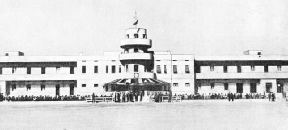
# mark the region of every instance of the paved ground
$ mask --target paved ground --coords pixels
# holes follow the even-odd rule
[[[179,103],[107,103],[89,104],[85,102],[9,102],[0,102],[0,129],[68,129],[66,130],[75,129],[230,129],[288,129],[288,103],[283,100],[278,100],[275,102],[271,102],[259,99],[260,100],[237,100],[233,102],[229,102],[226,100],[200,100],[186,101]]]

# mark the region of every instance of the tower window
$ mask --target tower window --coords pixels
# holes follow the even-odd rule
[[[112,73],[115,73],[116,71],[116,69],[115,65],[112,65]]]
[[[177,74],[177,65],[173,65],[173,73],[176,74]]]
[[[106,73],[108,73],[108,69],[109,69],[107,64],[106,69]]]
[[[127,64],[126,67],[126,72],[128,72],[128,68],[129,69]]]
[[[98,73],[98,66],[94,66],[94,73]]]
[[[164,71],[165,75],[167,73],[167,69],[165,64],[164,66]]]
[[[143,33],[143,38],[147,38],[145,33],[144,35]]]
[[[138,38],[138,34],[134,34],[134,38]]]
[[[156,71],[157,73],[161,73],[161,69],[160,65],[157,65],[156,67]]]
[[[138,72],[138,65],[134,65],[134,72]]]
[[[189,65],[185,65],[185,73],[190,73],[189,69]]]
[[[121,65],[119,65],[119,73],[121,73]]]
[[[129,38],[129,34],[127,34],[127,38]]]
[[[94,87],[98,87],[98,84],[94,84]]]
[[[86,87],[86,84],[82,84],[82,87]]]

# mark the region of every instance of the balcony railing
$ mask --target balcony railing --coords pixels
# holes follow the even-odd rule
[[[121,46],[120,44],[121,47],[128,46],[138,46],[136,45],[146,46],[150,48],[151,48],[152,44],[152,43],[151,39],[122,39],[121,42]]]
[[[255,79],[272,78],[276,79],[283,78],[288,78],[288,73],[266,73],[262,72],[264,73],[196,73],[196,79]]]
[[[124,53],[120,54],[120,60],[152,60],[153,55],[150,53]]]
[[[1,74],[0,77],[1,80],[77,80],[77,75],[73,74],[5,74]]]

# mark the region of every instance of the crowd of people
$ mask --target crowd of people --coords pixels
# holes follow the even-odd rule
[[[9,101],[7,102],[14,101],[84,101],[86,97],[90,96],[89,95],[83,96],[78,95],[76,96],[77,95],[70,96],[64,95],[66,96],[46,96],[48,95],[42,96],[43,95],[37,96],[29,95],[13,96],[6,96],[0,95],[0,101]]]
[[[124,91],[126,92],[121,92],[111,93],[110,97],[113,97],[115,102],[139,102],[143,100],[144,95],[144,91],[134,92]],[[165,96],[169,96],[169,92],[162,92],[158,91],[156,92],[149,92],[146,94],[150,97],[148,98],[151,99],[156,102],[162,102],[162,97]],[[92,102],[95,102],[96,97],[99,97],[93,93],[91,96],[92,96]]]
[[[142,101],[143,99],[144,92],[133,93],[129,92],[119,92],[115,93],[111,93],[110,95],[101,95],[99,96],[94,94],[90,95],[83,95],[85,96],[76,95],[66,96],[68,95],[62,96],[46,96],[48,95],[42,96],[25,95],[19,96],[4,96],[2,92],[0,95],[0,101],[31,101],[83,101],[87,99],[87,98],[91,98],[95,101],[96,96],[97,97],[113,97],[115,102],[135,102]],[[170,102],[173,97],[178,97],[182,100],[206,100],[223,99],[227,99],[232,101],[235,99],[268,99],[272,101],[275,101],[275,93],[262,94],[260,93],[249,93],[244,94],[240,93],[228,93],[226,94],[220,93],[198,94],[200,93],[194,94],[176,94],[172,95],[171,93],[167,92],[161,92],[157,91],[159,92],[148,92],[148,96],[150,100],[152,100],[156,102],[162,102],[163,96],[168,97],[168,101]]]
[[[267,96],[271,93],[267,94],[255,93],[248,93],[244,94],[240,93],[229,93],[225,94],[221,93],[216,93],[202,94],[196,93],[198,94],[181,94],[177,96],[180,96],[182,100],[201,100],[218,99],[229,99],[229,96],[232,101],[232,97],[234,99],[265,99],[270,98]],[[275,94],[274,95],[275,97]]]

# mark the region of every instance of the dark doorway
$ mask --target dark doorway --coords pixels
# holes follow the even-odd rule
[[[272,84],[273,83],[266,83],[266,91],[267,93],[271,92]]]
[[[70,84],[70,95],[74,95],[74,84]]]
[[[250,93],[257,93],[257,87],[256,83],[250,83]]]
[[[237,89],[236,93],[243,93],[243,83],[236,83],[236,88],[237,86],[236,90]]]
[[[283,91],[283,83],[279,83],[278,81],[277,86],[277,93],[282,93]]]
[[[7,96],[10,95],[10,83],[6,82],[6,94]]]
[[[56,96],[60,96],[60,85],[58,83],[56,86]]]

